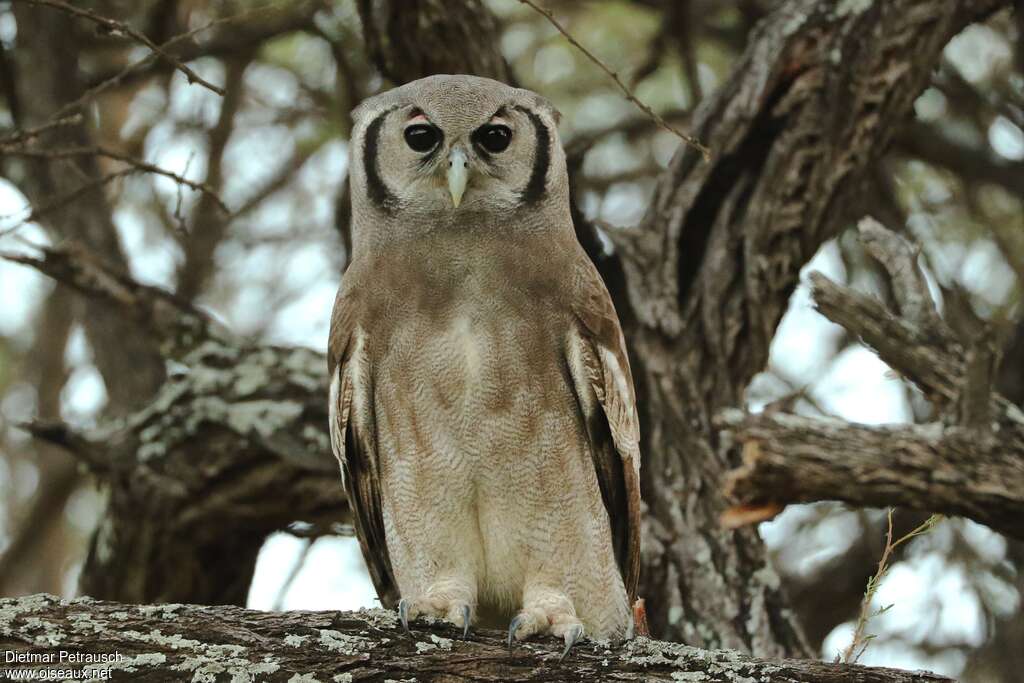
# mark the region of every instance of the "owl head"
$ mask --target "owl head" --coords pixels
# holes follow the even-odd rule
[[[466,75],[438,75],[424,78],[367,99],[353,111],[354,126],[350,150],[350,175],[355,237],[358,243],[360,225],[388,220],[403,231],[476,223],[483,219],[508,220],[521,211],[534,213],[552,206],[568,211],[568,186],[564,153],[557,134],[558,111],[541,95],[485,78]]]

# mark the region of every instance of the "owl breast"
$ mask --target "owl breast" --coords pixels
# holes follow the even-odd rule
[[[504,618],[521,597],[524,576],[546,562],[552,545],[611,556],[608,526],[585,434],[565,364],[563,346],[569,322],[542,296],[524,297],[522,287],[479,291],[471,282],[456,291],[443,292],[441,298],[408,296],[394,302],[394,322],[385,334],[367,336],[378,340],[372,352],[374,396],[382,474],[385,521],[389,550],[394,557],[399,585],[415,585],[419,576],[436,575],[436,568],[423,565],[427,559],[405,556],[431,537],[444,537],[454,574],[467,562],[478,579],[481,609]]]

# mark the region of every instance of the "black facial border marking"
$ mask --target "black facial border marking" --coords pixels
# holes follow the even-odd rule
[[[389,109],[380,113],[367,127],[363,143],[363,162],[367,188],[367,193],[372,203],[387,213],[391,213],[397,203],[397,198],[385,184],[379,173],[378,154],[378,149],[380,130],[384,123],[386,118],[394,109]]]
[[[526,186],[520,193],[523,204],[534,205],[546,195],[547,175],[551,159],[550,149],[551,139],[550,132],[541,117],[533,111],[524,107],[518,106],[516,108],[526,114],[534,128],[536,137],[536,145],[534,162],[530,177]]]

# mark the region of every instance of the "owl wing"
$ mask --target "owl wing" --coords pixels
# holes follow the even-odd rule
[[[395,608],[400,597],[387,548],[382,512],[380,471],[373,427],[375,423],[374,409],[369,390],[369,362],[365,350],[362,331],[356,323],[356,306],[354,300],[339,292],[332,316],[328,355],[329,372],[331,379],[329,414],[332,449],[340,464],[343,482],[357,535],[364,560],[380,600],[386,608]]]
[[[577,325],[570,335],[567,360],[590,444],[598,481],[611,526],[614,551],[631,603],[636,599],[640,559],[640,480],[639,425],[632,379],[622,331],[610,297],[599,275],[590,260],[581,252],[582,263],[575,270],[572,302]]]

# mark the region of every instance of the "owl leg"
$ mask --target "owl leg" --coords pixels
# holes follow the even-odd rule
[[[548,634],[563,638],[565,647],[560,659],[565,657],[571,647],[583,637],[584,631],[583,624],[577,616],[571,600],[563,592],[547,588],[536,588],[525,591],[522,610],[513,618],[509,628],[508,643],[511,648],[513,639],[523,640],[535,634]]]
[[[473,609],[476,601],[475,592],[469,582],[457,579],[445,579],[433,583],[420,596],[408,599],[402,597],[398,608],[400,620],[404,629],[409,633],[409,622],[420,616],[441,619],[463,629],[463,638],[467,637],[472,618]]]

